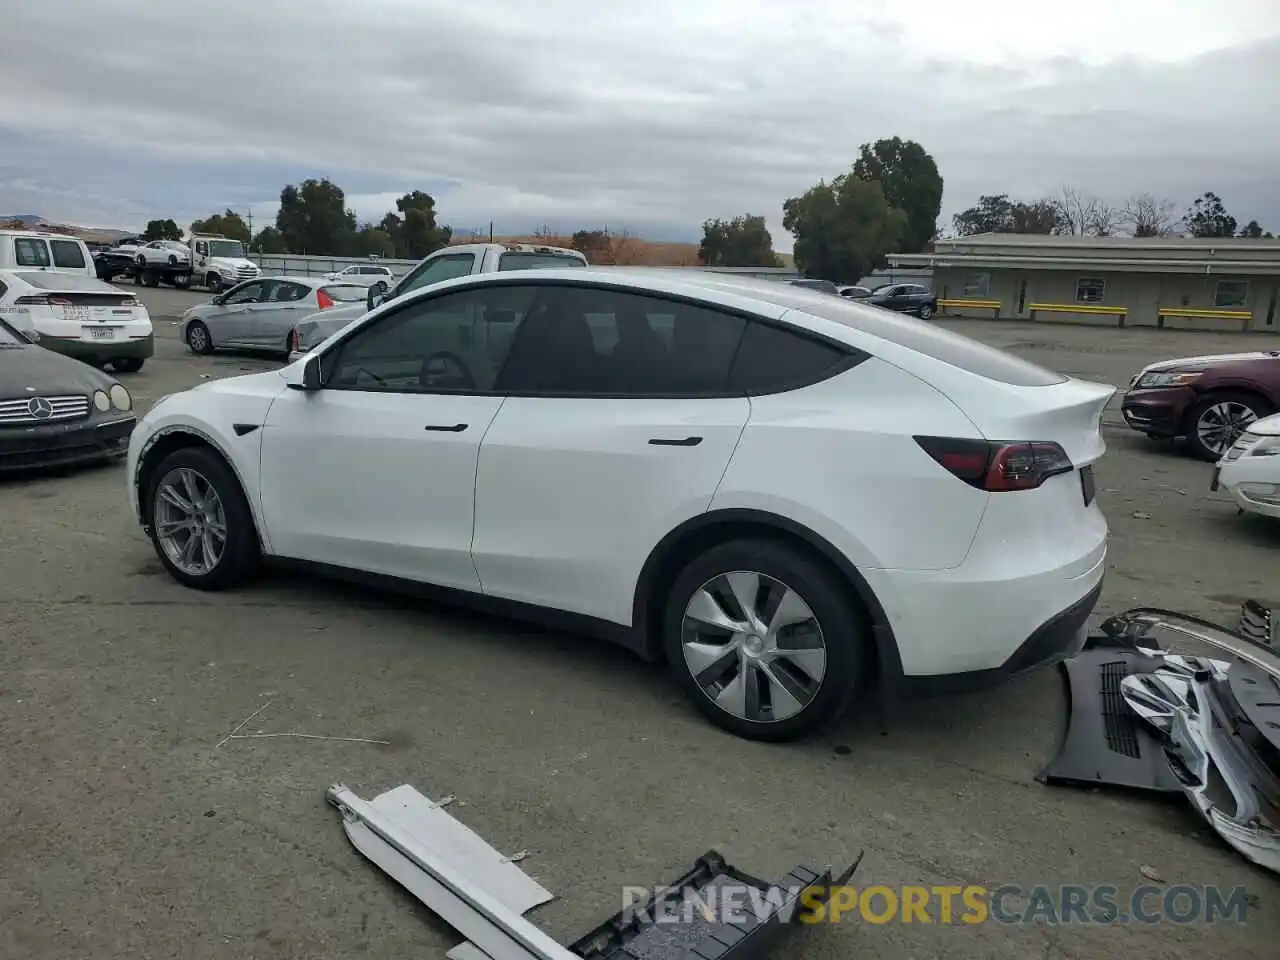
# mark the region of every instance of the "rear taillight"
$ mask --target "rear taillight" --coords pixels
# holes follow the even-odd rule
[[[956,477],[976,488],[992,492],[1000,492],[1035,489],[1051,477],[1071,472],[1075,468],[1065,450],[1057,443],[1036,441],[1008,443],[969,439],[923,436],[915,436],[915,440],[926,453]]]
[[[71,300],[65,297],[54,295],[29,295],[17,298],[14,303],[18,305],[57,305],[62,306],[71,305]]]
[[[320,309],[327,309],[335,306],[335,301],[329,296],[325,290],[322,289],[317,291],[317,302]]]
[[[120,300],[118,305],[121,307],[135,308],[141,306],[141,302],[135,297],[126,297]]]

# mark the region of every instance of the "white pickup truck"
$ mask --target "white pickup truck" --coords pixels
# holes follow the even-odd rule
[[[300,320],[294,329],[289,360],[293,362],[378,305],[428,285],[463,276],[486,273],[553,267],[587,267],[588,263],[584,255],[573,249],[531,244],[476,243],[445,247],[422,260],[394,286],[384,293],[371,286],[366,303],[318,312]]]

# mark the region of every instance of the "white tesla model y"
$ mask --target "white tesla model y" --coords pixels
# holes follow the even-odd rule
[[[1108,527],[1094,499],[1093,465],[1104,452],[1099,420],[1114,388],[1064,377],[916,319],[795,286],[694,271],[592,268],[502,273],[447,281],[391,301],[331,337],[312,354],[278,371],[212,381],[162,400],[143,419],[131,438],[129,485],[135,514],[171,575],[194,589],[222,589],[242,581],[263,557],[424,587],[503,612],[541,617],[623,643],[645,658],[664,659],[695,704],[714,722],[744,737],[779,740],[809,732],[833,718],[870,684],[893,696],[978,687],[1072,655],[1101,589]]]

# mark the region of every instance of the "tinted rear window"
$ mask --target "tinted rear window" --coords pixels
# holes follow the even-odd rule
[[[760,322],[751,322],[747,326],[733,362],[729,377],[729,388],[751,394],[762,394],[796,388],[817,382],[849,362],[851,353],[799,334]]]
[[[804,312],[862,331],[976,375],[1015,386],[1046,386],[1066,382],[1067,377],[961,335],[910,316],[861,305],[842,298],[831,298],[829,302],[805,304]]]
[[[367,300],[369,290],[365,287],[353,284],[348,285],[330,285],[321,289],[335,301],[344,302],[362,302]]]
[[[81,248],[77,242],[66,240],[51,240],[53,262],[55,266],[67,269],[84,268],[87,264]]]
[[[14,273],[17,277],[27,284],[38,289],[53,290],[61,292],[120,292],[108,284],[91,276],[49,272],[24,272]]]
[[[563,268],[582,267],[586,265],[582,259],[568,254],[539,253],[535,252],[508,252],[501,255],[499,262],[499,271],[507,271],[546,268]]]

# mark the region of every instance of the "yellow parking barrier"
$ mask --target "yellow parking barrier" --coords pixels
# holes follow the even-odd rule
[[[977,299],[940,299],[936,302],[940,308],[945,308],[976,310],[992,310],[994,319],[998,319],[1001,307],[1001,302],[997,300]]]
[[[1127,307],[1085,303],[1065,304],[1039,303],[1033,303],[1028,305],[1031,320],[1035,321],[1037,313],[1058,313],[1115,316],[1119,327],[1124,327],[1128,312]]]
[[[1157,326],[1163,329],[1165,319],[1169,317],[1192,319],[1233,319],[1241,321],[1241,330],[1246,331],[1252,318],[1252,312],[1245,310],[1192,308],[1182,307],[1178,308],[1162,308],[1158,310]]]

